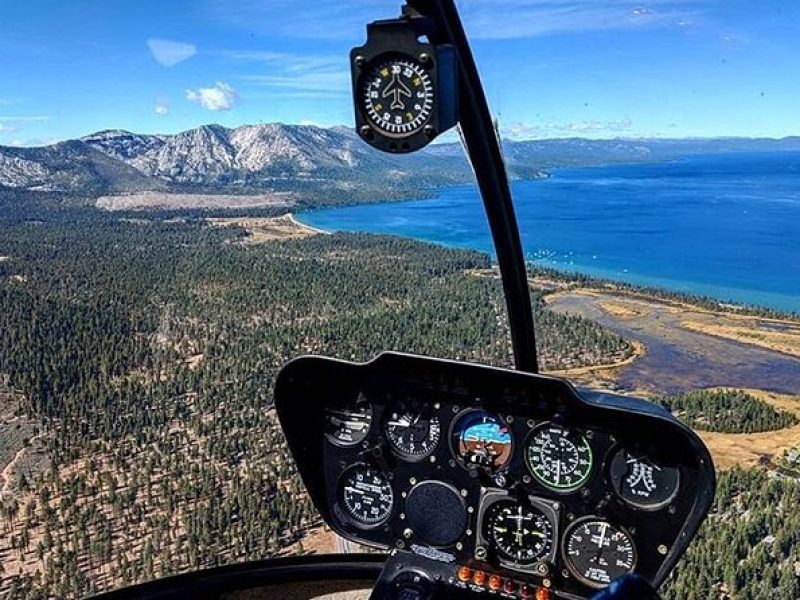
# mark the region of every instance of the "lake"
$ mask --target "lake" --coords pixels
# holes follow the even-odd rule
[[[515,182],[512,186],[526,257],[535,264],[633,283],[710,296],[737,303],[759,304],[783,310],[800,312],[800,152],[697,156],[669,162],[558,169],[547,179]],[[429,242],[493,253],[491,238],[476,187],[442,188],[434,199],[394,203],[382,203],[309,211],[296,216],[306,224],[330,231],[354,231],[401,235]]]

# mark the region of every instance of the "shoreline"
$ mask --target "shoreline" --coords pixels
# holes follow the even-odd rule
[[[298,219],[294,213],[289,212],[285,214],[289,221],[299,228],[304,229],[314,234],[333,235],[334,232],[315,227],[303,222]]]

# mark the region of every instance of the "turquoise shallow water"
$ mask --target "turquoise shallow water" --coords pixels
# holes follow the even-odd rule
[[[665,163],[608,166],[555,171],[550,179],[514,183],[513,189],[526,256],[535,263],[639,284],[713,296],[723,300],[764,305],[800,313],[800,153],[765,153],[692,157]],[[442,189],[435,199],[397,203],[384,203],[311,211],[297,215],[302,222],[327,230],[396,234],[435,243],[492,252],[491,239],[477,190],[471,186]]]

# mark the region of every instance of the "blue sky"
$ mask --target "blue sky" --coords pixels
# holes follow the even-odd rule
[[[349,47],[362,43],[366,21],[396,15],[400,2],[392,0],[0,0],[0,144],[36,144],[76,137],[101,129],[119,128],[148,133],[172,133],[214,121],[227,126],[272,121],[329,125],[352,123],[347,62]],[[800,134],[800,1],[784,0],[458,0],[494,112],[499,116],[504,135],[518,139],[575,136],[600,138],[740,135],[781,137]]]

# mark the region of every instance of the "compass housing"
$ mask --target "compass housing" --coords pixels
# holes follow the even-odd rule
[[[361,138],[375,148],[388,153],[409,153],[421,149],[457,123],[457,85],[455,51],[451,45],[434,45],[421,41],[411,19],[372,22],[368,27],[368,39],[364,46],[354,48],[350,54],[356,129]]]

